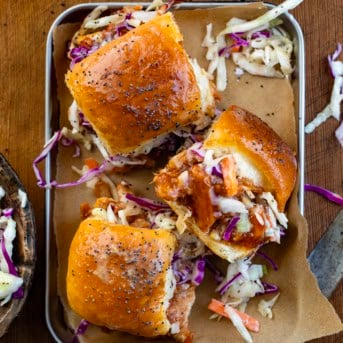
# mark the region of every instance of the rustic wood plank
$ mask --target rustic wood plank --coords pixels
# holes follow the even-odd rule
[[[328,2],[313,0],[297,9],[295,13],[303,28],[306,44],[307,79],[306,114],[308,120],[312,119],[328,102],[333,81],[329,73],[326,60],[327,54],[333,51],[338,41],[343,41],[343,33],[341,27],[343,15],[343,2],[338,0]],[[334,131],[338,125],[337,120],[330,120],[315,131],[316,132],[306,137],[306,165],[305,174],[306,182],[321,185],[338,193],[343,194],[342,182],[343,178],[343,151],[334,136]],[[305,194],[305,215],[308,221],[310,233],[309,238],[309,249],[310,251],[323,233],[339,212],[340,207],[332,204],[315,194]],[[331,301],[340,317],[343,317],[343,287],[342,282],[332,296]],[[312,341],[318,343],[330,343],[343,341],[343,333],[333,336]]]
[[[1,43],[0,58],[0,149],[16,170],[26,187],[35,210],[38,230],[37,235],[38,260],[33,287],[22,312],[12,325],[9,331],[2,341],[7,342],[53,342],[45,325],[44,310],[44,193],[37,188],[31,167],[32,160],[38,154],[43,143],[44,131],[44,71],[46,34],[52,22],[65,8],[81,2],[76,0],[59,1],[43,0],[30,0],[0,1],[0,39]],[[306,46],[307,75],[306,114],[308,120],[324,107],[329,98],[332,81],[329,75],[325,58],[334,48],[337,41],[343,41],[342,21],[343,15],[343,0],[322,1],[318,0],[307,0],[294,12],[304,31]],[[336,120],[332,119],[306,138],[306,182],[321,185],[342,194],[343,164],[343,151],[335,140],[333,133],[337,125]],[[305,199],[306,203],[306,216],[310,227],[309,250],[313,247],[338,212],[339,207],[328,202],[314,194],[307,194]],[[343,316],[343,288],[341,284],[332,297],[331,301],[339,315]],[[343,334],[312,341],[318,343],[343,342]],[[282,1],[271,1],[277,3]]]

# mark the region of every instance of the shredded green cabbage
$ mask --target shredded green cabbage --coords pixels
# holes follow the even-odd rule
[[[220,35],[223,35],[231,33],[240,32],[246,32],[254,29],[265,24],[269,23],[273,20],[289,10],[293,9],[300,4],[304,0],[287,0],[282,3],[254,20],[243,23],[234,25],[228,25],[224,30],[220,32]]]

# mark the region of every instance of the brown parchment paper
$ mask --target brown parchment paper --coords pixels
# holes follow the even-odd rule
[[[269,273],[267,280],[279,285],[282,294],[273,309],[274,319],[270,320],[262,317],[257,311],[257,300],[251,301],[247,311],[258,318],[261,324],[260,334],[253,334],[254,341],[266,343],[279,342],[302,342],[341,331],[343,327],[331,304],[321,294],[314,277],[310,271],[306,259],[306,255],[308,228],[305,219],[300,215],[295,191],[288,205],[289,229],[281,245],[270,244],[264,249],[279,264],[279,271]],[[219,107],[223,109],[230,104],[236,104],[256,114],[265,121],[295,150],[297,145],[296,127],[294,109],[294,98],[291,85],[287,80],[263,78],[245,74],[238,79],[233,72],[234,66],[228,62],[228,88],[222,95],[222,99]],[[79,204],[86,201],[92,203],[95,199],[92,191],[84,186],[56,190],[55,195],[53,218],[58,252],[58,292],[65,311],[65,322],[72,330],[78,326],[80,318],[71,311],[66,300],[66,287],[65,283],[69,245],[80,221]],[[200,65],[206,68],[208,63],[205,58],[206,50],[200,47],[205,33],[206,24],[213,22],[215,34],[222,29],[230,18],[234,16],[245,19],[252,19],[266,10],[260,3],[235,7],[223,7],[215,9],[180,11],[174,14],[184,36],[184,45],[189,55],[199,61]],[[197,290],[197,298],[191,314],[190,326],[195,335],[194,342],[242,342],[242,338],[237,333],[233,326],[226,319],[219,322],[209,320],[210,312],[207,308],[210,298],[214,296],[215,285],[209,272],[205,281]],[[67,43],[80,24],[65,24],[56,28],[54,35],[54,58],[60,106],[60,126],[68,126],[67,111],[72,99],[64,83],[64,76],[69,64],[65,57]],[[111,332],[91,325],[80,339],[83,342],[138,342],[144,339],[117,332]],[[60,148],[57,158],[57,180],[62,183],[78,178],[71,170],[71,165],[82,166],[82,160],[72,158],[73,149]],[[153,196],[153,188],[151,184],[152,172],[147,169],[130,173],[120,177],[131,182],[136,193],[145,196]],[[87,157],[88,153],[83,151],[83,157]]]

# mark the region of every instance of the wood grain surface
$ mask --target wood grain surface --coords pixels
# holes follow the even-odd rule
[[[45,284],[44,267],[45,263],[44,252],[45,237],[44,230],[44,192],[37,187],[31,166],[32,161],[38,154],[44,142],[44,81],[45,47],[46,36],[50,26],[56,16],[67,8],[82,1],[36,0],[28,1],[20,0],[10,1],[0,0],[0,150],[16,170],[27,190],[35,211],[37,223],[37,236],[38,260],[33,287],[24,308],[1,341],[6,342],[53,342],[45,324],[44,313],[44,290]],[[343,17],[343,0],[304,0],[303,4],[293,11],[304,31],[306,46],[306,113],[307,121],[315,116],[328,102],[333,81],[329,74],[326,59],[327,54],[335,48],[336,42],[343,41],[342,21]],[[342,195],[343,165],[343,150],[334,138],[334,131],[338,124],[334,119],[330,120],[306,138],[306,182],[321,185]],[[309,238],[309,249],[312,249],[322,234],[340,210],[339,206],[329,203],[315,194],[305,194],[305,214],[308,220],[310,233]],[[341,283],[330,300],[339,315],[343,317],[343,287]],[[343,334],[312,341],[322,343],[343,342]],[[269,1],[277,4],[282,1]]]

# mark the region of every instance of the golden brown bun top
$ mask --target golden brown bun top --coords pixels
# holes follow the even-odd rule
[[[202,116],[200,93],[192,66],[182,45],[183,38],[170,12],[155,18],[107,44],[77,64],[66,76],[66,82],[77,104],[91,124],[107,149],[111,154],[122,153],[130,153],[139,146],[163,133],[169,132],[178,127],[192,123]]]
[[[249,159],[258,170],[261,171],[268,183],[265,190],[273,193],[278,203],[279,210],[283,211],[286,203],[294,187],[296,178],[297,168],[296,160],[292,150],[268,125],[256,116],[236,106],[232,106],[224,112],[212,126],[209,135],[204,144],[204,148],[228,148],[240,153]]]
[[[70,248],[67,278],[67,295],[70,306],[81,317],[96,325],[103,326],[147,337],[152,337],[166,334],[171,328],[166,315],[166,292],[165,287],[167,275],[167,271],[170,266],[175,247],[175,238],[169,231],[135,228],[128,226],[114,224],[100,220],[88,218],[81,223],[75,235]]]

